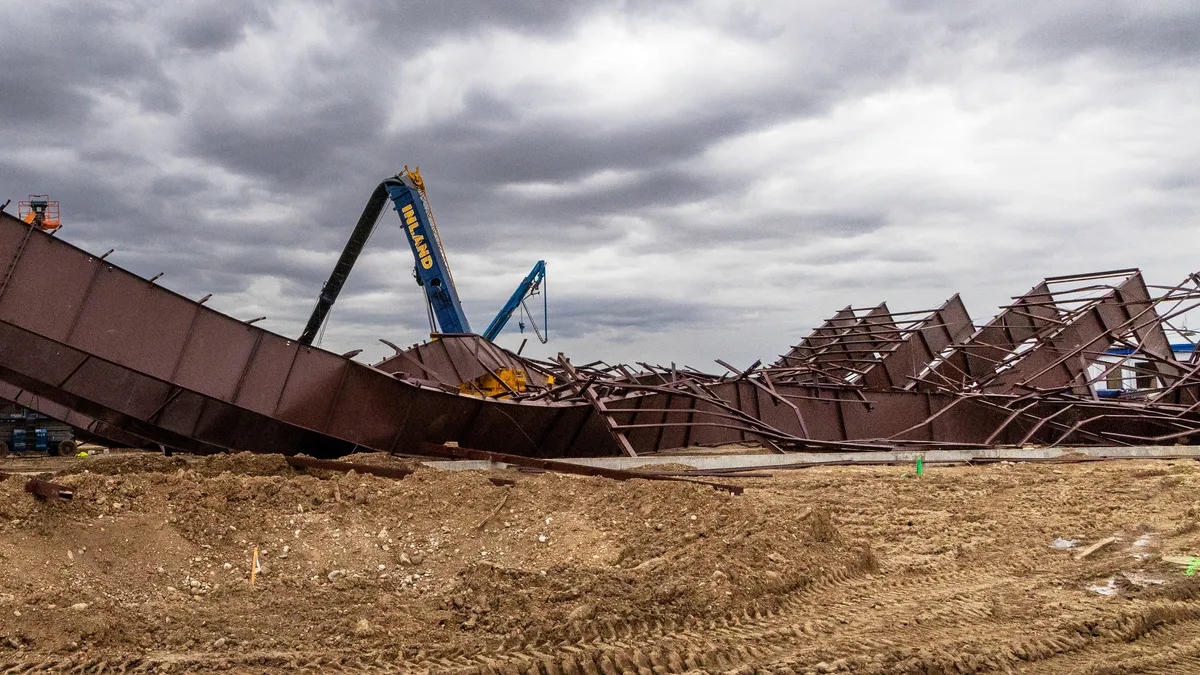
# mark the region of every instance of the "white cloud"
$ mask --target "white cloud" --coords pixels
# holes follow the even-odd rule
[[[632,115],[644,122],[685,115],[714,100],[754,91],[765,80],[776,80],[784,75],[787,67],[781,56],[760,45],[721,32],[720,27],[692,22],[673,23],[619,14],[597,13],[566,36],[532,36],[503,28],[446,40],[419,54],[405,54],[393,79],[393,114],[390,131],[411,130],[466,111],[468,95],[478,93],[512,102],[521,122],[535,124],[542,119],[568,119],[580,126],[580,132],[626,124]]]

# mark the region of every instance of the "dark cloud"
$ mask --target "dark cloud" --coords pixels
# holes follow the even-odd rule
[[[345,142],[356,129],[372,129],[370,111],[352,102],[341,101],[314,104],[323,109],[315,115],[301,121],[280,119],[278,123],[267,122],[265,129],[261,123],[251,125],[234,123],[222,124],[217,120],[210,120],[192,131],[184,141],[193,153],[241,174],[259,179],[281,190],[303,188],[328,173],[331,158],[335,160],[340,141]]]
[[[714,143],[746,129],[747,116],[738,109],[701,111],[693,117],[661,121],[632,119],[623,124],[609,124],[602,128],[582,126],[568,119],[524,123],[514,122],[501,134],[495,133],[496,124],[486,117],[494,112],[485,113],[482,121],[474,116],[475,109],[469,107],[458,119],[433,125],[422,133],[423,139],[413,144],[417,152],[424,144],[441,149],[456,174],[467,180],[492,183],[542,181],[569,182],[585,177],[600,169],[634,170],[668,165],[696,155]],[[507,105],[517,106],[523,96],[519,91],[516,99]],[[479,97],[471,97],[468,102],[478,106]],[[488,109],[496,110],[501,104],[488,103]]]
[[[419,46],[447,35],[469,34],[487,27],[501,27],[512,30],[542,35],[552,35],[562,30],[574,20],[601,6],[616,6],[619,2],[602,0],[567,0],[549,3],[538,0],[511,0],[499,3],[482,0],[422,0],[406,2],[402,5],[368,0],[351,0],[340,4],[342,13],[363,20],[372,26],[376,36],[402,46],[413,45]]]
[[[165,86],[164,77],[146,41],[139,39],[127,17],[117,12],[92,4],[8,3],[0,12],[11,38],[6,40],[0,76],[0,114],[7,129],[30,133],[39,128],[48,133],[40,142],[73,142],[69,129],[79,130],[86,121],[96,97],[117,87],[139,89]]]
[[[1022,44],[1060,55],[1098,53],[1130,58],[1148,65],[1158,66],[1177,61],[1195,61],[1200,54],[1200,14],[1193,3],[1166,2],[1151,4],[1109,1],[1081,3],[1054,11],[1043,24],[1035,26],[1022,35]]]
[[[1063,58],[1089,54],[1123,59],[1150,67],[1182,62],[1193,62],[1200,52],[1200,17],[1193,2],[1177,0],[1149,3],[1132,0],[1075,0],[1025,5],[1018,10],[1012,3],[995,0],[981,3],[961,3],[950,0],[893,0],[892,5],[901,11],[933,18],[947,30],[944,39],[962,38],[1011,44],[1015,49],[1013,57],[1017,59],[1054,57]]]
[[[1053,272],[1079,270],[1133,253],[1089,239],[1101,217],[1123,226],[1181,227],[1197,203],[1194,163],[1200,151],[1187,132],[1200,117],[1190,92],[1199,73],[1200,11],[1193,3],[1071,2],[1032,6],[921,0],[866,3],[688,3],[657,1],[532,2],[342,0],[328,3],[0,4],[9,36],[0,59],[0,199],[47,191],[63,203],[66,239],[92,250],[118,249],[112,259],[194,297],[217,292],[216,307],[268,313],[273,330],[296,333],[373,186],[405,165],[420,165],[472,319],[483,326],[535,259],[551,264],[553,325],[562,346],[631,360],[642,349],[753,358],[798,338],[795,326],[818,323],[844,295],[928,304],[961,287],[994,304]],[[327,338],[338,348],[423,332],[425,316],[397,219],[388,211],[334,314]]]
[[[1160,190],[1171,192],[1191,192],[1200,195],[1200,171],[1194,163],[1190,169],[1173,168],[1164,173],[1156,182],[1156,187]]]
[[[785,246],[800,250],[811,245],[813,241],[826,241],[833,238],[848,238],[879,231],[890,223],[888,214],[860,209],[856,210],[807,211],[772,213],[750,218],[740,216],[734,212],[724,217],[693,224],[692,228],[695,243],[701,244],[731,246],[744,251],[752,251],[767,246]],[[819,253],[822,259],[830,261],[838,259],[839,255],[826,250]],[[858,251],[841,255],[862,255]]]
[[[11,131],[19,129],[27,133],[35,133],[38,127],[47,128],[57,124],[66,125],[80,122],[88,110],[89,100],[86,95],[60,83],[45,79],[37,73],[22,69],[22,58],[12,67],[6,66],[0,72],[0,116],[4,121],[4,125]],[[46,141],[61,142],[70,140],[66,138],[45,138]]]
[[[229,3],[225,2],[204,2],[175,8],[178,13],[167,19],[164,27],[170,37],[164,41],[171,49],[181,49],[204,53],[222,51],[232,46],[243,39],[248,28],[263,28],[269,24],[269,14],[262,5],[252,2]]]

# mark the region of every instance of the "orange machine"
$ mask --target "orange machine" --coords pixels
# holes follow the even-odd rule
[[[61,226],[59,208],[59,202],[49,199],[48,195],[30,195],[29,200],[19,201],[18,217],[25,222],[33,225],[42,231],[53,232]]]

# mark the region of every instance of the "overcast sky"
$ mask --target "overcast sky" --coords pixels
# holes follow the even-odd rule
[[[455,278],[473,327],[480,332],[538,258],[548,261],[551,343],[525,350],[536,357],[563,350],[575,360],[671,362],[718,370],[711,360],[772,360],[838,308],[887,302],[894,311],[932,307],[959,291],[977,323],[1045,276],[1138,265],[1152,282],[1171,283],[1200,268],[1200,5],[1193,0],[1012,2],[998,1],[575,2],[455,0],[404,2],[77,2],[0,0],[0,202],[39,191],[61,201],[64,239],[99,253],[115,247],[111,260],[193,298],[214,292],[213,307],[295,337],[374,185],[407,165],[421,167]],[[334,308],[322,345],[337,352],[362,347],[367,361],[388,353],[375,339],[413,344],[428,332],[423,304],[398,219],[388,213]],[[514,324],[499,342],[514,349],[521,339]]]

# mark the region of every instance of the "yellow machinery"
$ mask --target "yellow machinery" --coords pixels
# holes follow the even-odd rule
[[[493,372],[484,374],[472,381],[460,385],[460,392],[466,394],[479,394],[487,397],[502,398],[515,393],[525,392],[526,388],[526,372],[522,369],[500,368]]]
[[[523,369],[508,368],[502,367],[493,372],[483,374],[474,380],[460,385],[459,389],[462,394],[479,395],[494,398],[504,398],[511,395],[527,391],[527,372]],[[555,380],[551,374],[548,378],[547,385],[553,387]]]

